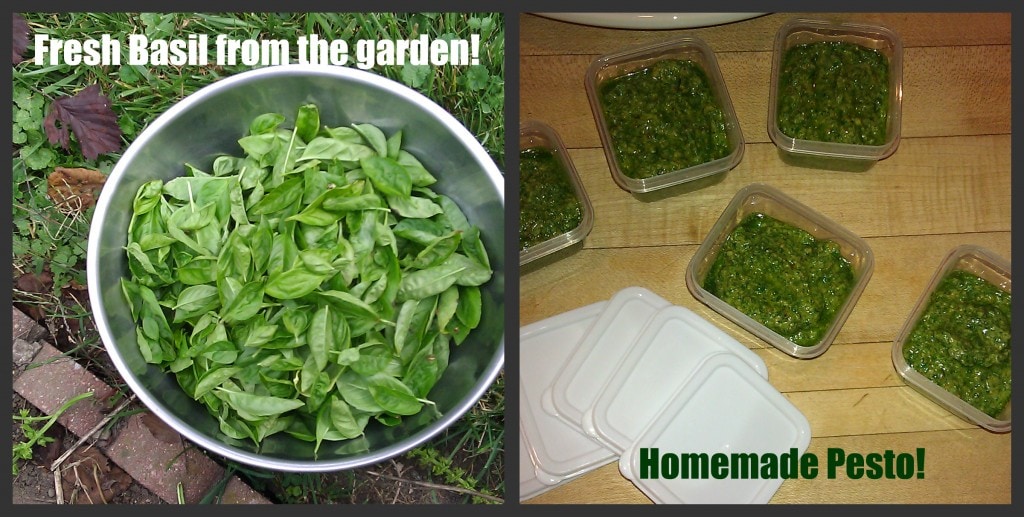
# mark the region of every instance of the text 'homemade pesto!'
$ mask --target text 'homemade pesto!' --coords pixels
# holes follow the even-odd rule
[[[904,358],[911,367],[946,390],[990,416],[999,415],[1011,398],[1011,354],[1010,339],[1011,317],[1011,295],[968,271],[956,270],[946,276],[938,285],[928,300],[928,304],[904,345]]]
[[[889,60],[883,53],[857,44],[834,41],[823,41],[793,46],[785,52],[780,65],[777,99],[777,121],[779,130],[789,137],[806,140],[863,145],[882,145],[886,142],[889,104]]]
[[[704,289],[770,329],[800,346],[812,346],[820,341],[832,323],[837,313],[853,289],[855,277],[851,264],[841,253],[838,244],[830,240],[820,239],[801,229],[761,213],[753,213],[746,216],[725,239],[704,280]]]
[[[571,231],[581,224],[583,216],[582,204],[576,194],[567,171],[551,150],[539,147],[520,150],[520,249],[524,250],[557,236]]]
[[[707,75],[699,65],[689,60],[672,59],[661,61],[629,74],[611,79],[601,84],[600,93],[604,116],[615,156],[622,173],[629,178],[644,179],[709,162],[729,155],[730,149],[725,115],[714,93]]]

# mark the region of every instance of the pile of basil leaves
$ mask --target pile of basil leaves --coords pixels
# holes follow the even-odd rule
[[[371,419],[393,427],[405,416],[438,409],[425,397],[447,368],[450,346],[461,344],[481,320],[481,286],[493,275],[478,227],[471,225],[453,200],[430,189],[437,179],[411,154],[402,149],[402,132],[388,136],[370,123],[331,128],[321,124],[316,104],[299,107],[294,128],[284,128],[285,116],[275,113],[262,114],[250,123],[249,133],[238,141],[245,155],[217,157],[208,173],[186,163],[187,175],[166,181],[156,180],[143,184],[135,196],[126,249],[130,274],[121,285],[137,327],[138,348],[146,361],[173,373],[184,392],[207,407],[226,436],[259,444],[269,436],[283,432],[311,443],[315,454],[323,442],[360,438]]]

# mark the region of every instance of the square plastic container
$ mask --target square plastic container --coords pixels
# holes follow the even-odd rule
[[[660,504],[761,504],[769,502],[783,482],[783,478],[738,477],[685,479],[662,472],[657,476],[645,475],[640,458],[643,449],[657,450],[660,457],[684,453],[723,457],[728,462],[733,454],[773,454],[783,462],[782,454],[803,454],[808,448],[811,438],[810,424],[804,415],[783,395],[739,357],[724,353],[711,356],[671,398],[665,406],[621,456],[619,462],[619,471],[653,501]]]
[[[831,344],[854,307],[870,278],[874,265],[873,253],[865,241],[840,225],[774,188],[767,185],[755,183],[743,188],[735,195],[696,252],[687,269],[686,282],[689,291],[699,300],[738,325],[782,351],[796,358],[808,359],[822,355]],[[775,332],[709,292],[703,287],[706,274],[717,257],[720,247],[733,230],[750,213],[762,213],[806,231],[816,238],[831,240],[839,246],[841,255],[849,261],[854,273],[854,286],[820,340],[812,346],[801,346]]]
[[[892,350],[892,360],[895,368],[905,382],[931,400],[967,421],[994,432],[1011,432],[1011,403],[1008,403],[1001,413],[993,417],[974,407],[921,374],[908,364],[903,353],[905,343],[927,307],[932,294],[941,282],[954,270],[964,270],[975,275],[1007,292],[1011,292],[1011,271],[1009,262],[983,248],[971,245],[961,245],[952,250],[941,263],[895,340]]]
[[[671,305],[658,311],[648,322],[625,357],[620,361],[617,369],[599,393],[592,412],[597,438],[609,448],[620,453],[636,440],[675,393],[710,357],[719,354],[734,354],[766,379],[768,375],[766,363],[758,355],[694,312],[681,306]]]
[[[529,120],[520,124],[520,150],[535,148],[545,149],[551,151],[565,174],[581,207],[582,219],[577,226],[541,242],[520,250],[520,267],[558,252],[566,251],[571,247],[582,242],[592,229],[594,222],[594,214],[593,207],[574,165],[559,135],[549,126],[541,122]]]
[[[633,286],[620,290],[612,297],[586,333],[563,363],[557,379],[551,384],[548,397],[560,418],[567,423],[580,429],[589,436],[600,441],[594,425],[592,410],[602,388],[622,362],[649,320],[661,309],[672,305],[668,301],[649,290],[641,287]]]
[[[881,26],[855,23],[802,19],[793,19],[782,25],[776,35],[769,94],[768,133],[784,158],[799,165],[842,170],[863,170],[894,153],[899,144],[901,129],[902,74],[902,43],[897,34],[889,29]],[[864,145],[818,141],[795,138],[786,135],[779,129],[778,114],[780,69],[785,53],[794,46],[815,42],[841,42],[855,44],[878,51],[887,57],[889,66],[887,125],[885,142],[879,145]]]
[[[533,479],[544,485],[556,485],[615,460],[616,454],[575,427],[564,422],[544,398],[550,386],[561,375],[562,365],[609,302],[598,302],[565,312],[520,328],[520,429],[526,438],[524,442],[535,468]]]
[[[613,180],[621,187],[637,196],[666,188],[685,185],[690,190],[703,187],[721,180],[725,173],[736,166],[741,160],[744,148],[744,138],[714,53],[708,45],[698,38],[688,37],[600,56],[589,66],[585,79],[585,84],[590,104]],[[729,154],[722,158],[647,178],[638,179],[629,177],[622,171],[614,150],[614,142],[610,133],[600,97],[600,88],[606,81],[631,74],[665,59],[689,60],[698,65],[706,74],[716,100],[723,113],[729,146]]]

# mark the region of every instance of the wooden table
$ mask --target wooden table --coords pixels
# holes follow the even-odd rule
[[[582,26],[523,13],[520,19],[521,119],[537,119],[550,125],[562,136],[594,205],[595,223],[581,250],[537,269],[524,269],[521,276],[520,326],[608,298],[627,286],[643,286],[675,304],[694,310],[754,351],[767,363],[770,382],[808,418],[813,433],[808,451],[824,461],[829,447],[853,453],[926,451],[925,479],[851,479],[845,476],[784,480],[771,503],[1010,503],[1011,433],[996,434],[957,418],[904,384],[890,361],[893,340],[942,259],[958,244],[978,244],[1008,259],[1011,251],[1010,14],[837,14],[828,17],[882,24],[898,32],[904,45],[902,140],[896,153],[865,172],[836,172],[790,166],[782,161],[766,130],[772,48],[776,30],[795,14],[776,14],[730,24],[689,30],[633,31]],[[735,193],[753,181],[772,185],[865,238],[876,256],[874,275],[833,345],[820,358],[794,359],[738,327],[692,297],[683,280],[691,256]],[[701,37],[715,51],[746,140],[744,159],[719,183],[694,192],[645,203],[617,186],[611,178],[584,89],[585,68],[601,54],[687,35]],[[620,474],[612,462],[529,500],[533,503],[650,503],[649,499]]]

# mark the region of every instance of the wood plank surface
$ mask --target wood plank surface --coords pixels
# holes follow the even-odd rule
[[[775,13],[736,23],[698,29],[646,31],[590,27],[523,13],[520,18],[520,117],[541,120],[561,135],[595,209],[595,227],[580,246],[520,271],[520,327],[608,298],[631,285],[647,288],[672,303],[691,309],[755,352],[766,364],[770,383],[808,418],[812,434],[808,452],[825,462],[830,450],[841,449],[849,453],[914,453],[923,447],[926,460],[919,479],[855,479],[841,468],[836,475],[784,480],[771,503],[1010,503],[1011,433],[994,433],[959,418],[906,385],[892,364],[892,344],[943,258],[960,244],[979,245],[1009,260],[1011,256],[1010,16],[1004,13],[849,13],[807,16],[880,23],[898,32],[904,47],[902,137],[897,153],[862,172],[841,172],[793,165],[783,160],[766,132],[768,92],[774,35],[784,21],[803,14]],[[686,270],[696,250],[736,192],[752,182],[768,183],[864,238],[873,251],[874,273],[831,348],[815,359],[796,359],[771,346],[698,301],[685,286]],[[746,140],[742,162],[712,185],[644,200],[625,191],[612,181],[584,88],[585,69],[598,56],[624,48],[692,35],[702,38],[715,50]],[[651,503],[650,499],[619,472],[616,461],[559,484],[526,503]]]

